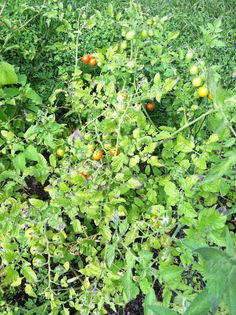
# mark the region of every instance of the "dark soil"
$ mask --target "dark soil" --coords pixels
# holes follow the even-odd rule
[[[108,305],[106,308],[107,310],[109,315],[142,315],[144,314],[143,307],[144,294],[139,294],[135,300],[129,302],[124,309],[120,307],[117,307],[117,311],[115,313],[113,310],[112,311]]]

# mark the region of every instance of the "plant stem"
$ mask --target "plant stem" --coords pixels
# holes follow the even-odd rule
[[[216,109],[211,109],[209,110],[197,118],[180,128],[176,131],[172,133],[169,137],[165,139],[158,143],[163,143],[165,140],[170,139],[172,138],[185,129],[196,123],[198,121],[215,112],[216,112]]]

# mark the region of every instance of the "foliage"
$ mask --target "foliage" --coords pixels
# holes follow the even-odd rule
[[[104,14],[97,10],[90,16],[84,15],[84,11],[75,10],[76,2],[41,1],[36,4],[32,1],[17,1],[14,13],[3,4],[0,18],[4,26],[1,31],[3,42],[1,50],[0,103],[1,145],[0,178],[0,230],[1,269],[0,304],[1,314],[69,314],[73,312],[83,315],[94,314],[109,314],[108,308],[116,312],[118,306],[124,306],[140,294],[145,295],[144,306],[145,315],[162,314],[192,314],[207,313],[209,308],[217,314],[234,314],[235,242],[235,163],[235,92],[220,87],[220,76],[195,51],[189,59],[189,50],[175,44],[181,33],[169,29],[169,16],[151,16],[136,3],[132,2],[120,11],[110,4]],[[188,72],[191,65],[196,65],[201,79],[209,91],[208,97],[199,98],[197,90],[191,83],[193,76]],[[221,38],[215,35],[210,25],[205,31],[206,48],[221,46]],[[81,56],[90,53],[96,58],[97,66],[93,67],[82,63]],[[149,114],[146,109],[147,102],[155,103],[155,109]],[[80,47],[80,38],[85,31],[84,48]],[[109,29],[99,41],[99,35],[105,27]],[[157,290],[162,300],[156,301]],[[94,155],[95,150],[101,150],[102,154]],[[222,25],[217,21],[215,27]]]

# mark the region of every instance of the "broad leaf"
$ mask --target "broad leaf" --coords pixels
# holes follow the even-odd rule
[[[161,306],[155,305],[151,305],[153,306],[149,306],[150,310],[152,311],[154,315],[178,315],[177,313]]]
[[[152,287],[150,291],[145,297],[144,302],[144,315],[154,315],[154,312],[150,309],[150,305],[151,307],[156,301],[156,297],[155,292]]]
[[[206,288],[202,291],[202,292],[198,294],[191,304],[188,309],[185,313],[184,315],[195,315],[199,314],[203,315],[207,315],[210,308],[210,304],[208,296],[208,292]]]
[[[10,64],[4,61],[0,62],[0,86],[3,85],[13,84],[17,84],[18,80],[18,78],[15,71],[13,66]]]

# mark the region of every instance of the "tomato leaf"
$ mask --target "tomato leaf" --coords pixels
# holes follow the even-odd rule
[[[21,270],[22,273],[28,282],[32,283],[33,282],[37,282],[37,276],[35,272],[33,270],[29,265],[24,265]]]

